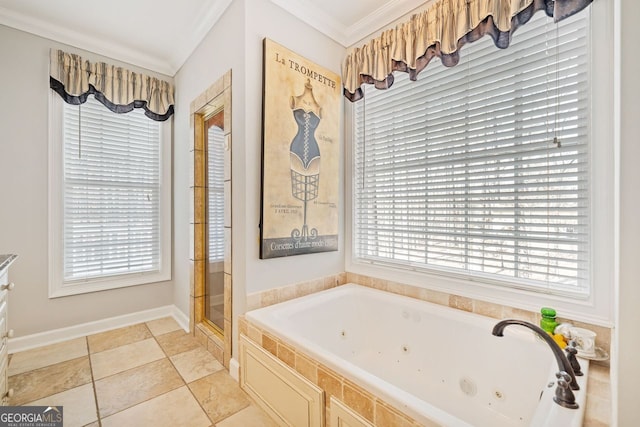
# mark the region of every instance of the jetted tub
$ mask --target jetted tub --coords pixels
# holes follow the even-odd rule
[[[574,392],[580,409],[563,408],[554,402],[557,364],[550,348],[529,329],[513,325],[506,328],[503,337],[492,336],[491,330],[498,320],[471,313],[353,284],[338,287],[246,313],[248,321],[278,337],[397,408],[421,423],[455,427],[549,426],[581,427],[585,407],[588,361],[579,358],[585,376],[577,377],[581,389]]]

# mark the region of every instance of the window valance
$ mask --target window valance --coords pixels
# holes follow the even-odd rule
[[[157,78],[118,67],[102,62],[90,62],[75,54],[66,53],[60,50],[51,49],[50,54],[50,87],[62,97],[69,104],[78,105],[86,102],[88,95],[93,94],[97,100],[116,113],[126,113],[131,111],[135,108],[143,108],[147,117],[157,121],[165,121],[174,113],[174,88],[172,84]]]
[[[416,80],[418,75],[428,64],[433,57],[440,57],[443,64],[449,67],[456,65],[459,60],[459,49],[466,44],[476,40],[487,34],[491,36],[496,46],[502,48],[508,47],[513,33],[518,27],[528,22],[535,12],[542,10],[557,22],[574,14],[588,6],[593,0],[438,0],[431,7],[420,13],[413,15],[410,20],[384,32],[378,37],[361,47],[353,49],[345,60],[342,71],[345,97],[353,102],[363,97],[361,85],[365,83],[374,84],[376,88],[385,89],[393,84],[393,71],[407,71],[411,80]]]

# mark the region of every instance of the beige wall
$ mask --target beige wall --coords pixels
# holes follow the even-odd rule
[[[266,260],[259,260],[259,232],[261,180],[262,39],[268,37],[327,68],[339,73],[345,49],[267,0],[236,0],[176,75],[178,91],[175,125],[175,154],[174,159],[176,198],[176,210],[175,257],[180,260],[188,260],[189,246],[188,222],[189,130],[188,104],[227,70],[232,68],[233,133],[232,137],[233,225],[233,291],[234,337],[238,337],[236,316],[246,312],[246,294],[343,272],[344,268],[344,251]],[[188,310],[189,275],[186,266],[178,265],[176,271],[175,303],[184,311]],[[341,248],[345,247],[343,241],[343,214],[340,222]],[[233,353],[237,355],[237,344]]]
[[[189,103],[228,69],[233,69],[233,173],[234,239],[233,256],[234,286],[234,313],[244,313],[247,293],[256,292],[344,271],[343,215],[340,219],[341,251],[271,260],[259,260],[260,174],[262,79],[262,38],[268,37],[338,73],[345,49],[267,0],[233,1],[223,16],[175,76],[177,90],[174,122],[173,211],[174,216],[173,281],[55,299],[48,299],[47,161],[48,127],[48,52],[51,47],[71,50],[93,60],[105,60],[132,68],[136,67],[73,48],[11,28],[0,26],[0,56],[6,59],[0,69],[0,128],[3,132],[0,147],[0,171],[3,182],[2,195],[4,209],[0,210],[0,253],[17,253],[21,256],[11,269],[12,279],[19,285],[12,297],[11,327],[21,336],[172,304],[187,315],[189,311],[189,110]]]
[[[79,53],[93,60],[105,60],[134,69],[138,68],[0,25],[0,56],[2,60],[0,72],[0,170],[2,207],[0,211],[0,253],[17,253],[19,257],[11,268],[10,275],[16,286],[10,297],[9,314],[9,327],[14,329],[17,337],[173,304],[173,281],[52,299],[48,298],[48,141],[49,48],[59,48]],[[143,70],[147,73],[171,80],[171,78]]]
[[[189,109],[191,102],[232,68],[232,97],[233,161],[237,164],[244,155],[244,133],[242,108],[244,95],[244,87],[241,83],[244,70],[243,46],[244,42],[243,27],[244,6],[241,1],[234,1],[174,77],[177,89],[174,122],[174,254],[176,260],[174,301],[178,308],[189,315],[189,299],[190,287],[189,258],[191,208],[189,204],[189,191],[192,155],[190,146],[193,136],[191,135]],[[243,291],[240,285],[244,276],[243,272],[242,258],[234,259],[233,275],[238,274],[238,290]],[[240,193],[234,189],[234,199],[232,203],[234,207],[234,225],[243,212],[235,209],[241,202]],[[243,186],[244,177],[240,169],[236,171],[234,164],[233,177],[234,186]],[[234,233],[241,236],[244,230],[236,230],[234,226]]]
[[[344,271],[344,212],[340,215],[339,234],[339,251],[264,260],[259,260],[259,231],[257,226],[260,218],[261,141],[262,87],[262,40],[267,37],[308,59],[339,74],[346,49],[318,31],[310,27],[268,0],[245,0],[247,5],[245,41],[246,65],[246,93],[245,118],[247,148],[245,162],[247,182],[246,187],[246,200],[243,208],[247,211],[246,224],[247,234],[245,244],[247,260],[247,293],[251,293],[334,274]],[[340,164],[340,185],[342,190],[344,180],[344,164]],[[340,191],[340,210],[344,211],[344,190]]]
[[[640,29],[637,21],[640,16],[640,4],[635,0],[616,0],[615,48],[617,57],[614,65],[618,79],[616,93],[616,115],[619,119],[616,128],[618,132],[615,143],[619,150],[618,155],[619,166],[616,168],[619,187],[619,226],[617,298],[617,332],[615,339],[618,348],[614,350],[612,365],[614,413],[614,421],[617,415],[617,425],[621,427],[637,425],[640,418],[640,408],[638,404],[637,389],[640,378],[640,334],[638,330],[640,323],[640,194],[638,187],[640,180],[640,105],[640,58],[638,54],[637,42],[640,38]]]

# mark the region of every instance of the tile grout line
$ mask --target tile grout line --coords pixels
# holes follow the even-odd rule
[[[215,424],[203,406],[200,401],[189,386],[190,383],[185,383],[186,387],[190,394],[201,409],[209,421],[211,422],[211,426],[215,426]],[[199,380],[195,380],[191,382],[194,382]]]
[[[87,354],[88,358],[91,377],[91,381],[93,392],[96,412],[98,427],[102,427],[99,407],[96,388],[95,380],[94,376],[91,356],[91,352],[89,347],[89,343],[88,336],[84,336],[85,343],[87,350]]]
[[[152,334],[157,343],[160,347],[167,357],[169,361],[176,370],[180,376],[183,380],[187,389],[207,418],[211,423],[210,427],[215,426],[215,424],[197,397],[196,397],[188,383],[184,379],[175,365],[173,361],[167,354],[163,347],[160,344],[157,339],[157,336]],[[202,348],[203,346],[199,343]],[[198,381],[195,380],[191,382]]]
[[[210,427],[214,427],[219,423],[223,422],[228,419],[234,416],[252,406],[260,408],[259,407],[252,397],[249,395],[241,388],[240,389],[243,393],[248,399],[249,403],[246,407],[241,408],[241,409],[214,423],[213,421],[199,400],[195,395],[192,390],[189,384],[193,383],[202,379],[203,378],[199,378],[187,384],[187,388],[198,404],[203,410],[205,414],[209,419],[212,423]],[[207,347],[200,343],[199,344],[204,350],[208,352]],[[221,370],[214,372],[214,373],[222,371],[229,372],[224,366]],[[213,375],[212,373],[208,375]],[[169,360],[173,363],[173,361]]]
[[[36,368],[23,372],[8,377],[8,382],[13,378],[23,375],[28,374],[39,372],[49,369],[57,365],[59,365],[86,357],[88,358],[88,355],[86,355],[54,363]],[[66,392],[75,388],[83,386],[90,383],[89,382],[81,384],[72,387],[63,389],[63,390],[44,396],[39,397],[34,399],[23,402],[17,405],[15,403],[12,405],[19,406],[24,406],[28,403],[46,398],[51,396],[55,394]]]
[[[159,337],[180,330],[166,332],[162,334],[156,335],[153,333],[146,322],[141,322],[156,344],[160,349],[164,357],[160,359],[146,363],[145,365],[159,361],[164,359],[168,359],[169,363],[178,374],[181,381],[180,385],[157,396],[152,397],[137,403],[136,404],[104,417],[105,419],[120,412],[127,410],[176,390],[182,387],[186,386],[190,394],[204,413],[207,420],[211,423],[209,427],[214,427],[216,423],[214,423],[208,413],[189,385],[202,378],[194,380],[189,383],[182,375],[164,347],[160,344]],[[105,378],[96,379],[93,364],[92,356],[101,352],[92,353],[90,344],[89,335],[84,335],[83,339],[89,366],[91,382],[95,407],[95,413],[97,420],[89,424],[97,423],[98,427],[102,427],[103,416],[101,418],[100,408],[97,395],[97,381]],[[219,421],[223,421],[243,410],[247,408],[243,408],[239,410]],[[198,342],[198,347],[208,352],[205,346]],[[134,343],[130,343],[101,351],[107,351]],[[193,350],[194,349],[178,352],[174,356]],[[253,399],[249,398],[250,405],[255,403]],[[119,372],[108,376],[106,378],[119,374]],[[48,368],[48,366],[35,369],[35,370]],[[137,368],[140,366],[128,369],[128,370]],[[226,371],[223,367],[222,371]],[[138,342],[143,340],[133,342]]]
[[[148,398],[126,408],[124,408],[105,417],[107,418],[120,413],[157,398],[166,394],[174,391],[187,384],[182,377],[179,372],[175,367],[162,346],[160,344],[153,333],[148,326],[146,321],[142,323],[155,341],[165,356],[164,358],[168,360],[174,368],[183,382],[184,384],[153,397]],[[107,378],[135,369],[163,360],[162,358],[138,366],[121,371],[100,379],[101,380]],[[143,341],[144,340],[140,340],[133,343]],[[125,345],[129,345],[134,343],[124,344]],[[102,426],[100,421],[100,427]]]
[[[166,352],[164,357],[146,362],[140,365],[135,366],[119,371],[114,372],[100,378],[95,379],[95,381],[99,381],[110,378],[116,375],[118,375],[124,372],[130,371],[149,364],[157,362],[161,360],[166,357]],[[91,353],[94,355],[98,355],[105,352],[117,349],[123,347],[143,342],[151,339],[155,337],[150,337],[152,338],[147,338],[136,341],[116,347],[105,350],[99,352]],[[163,350],[162,348],[158,343],[159,349]]]

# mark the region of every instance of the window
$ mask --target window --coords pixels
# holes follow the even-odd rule
[[[50,202],[51,216],[51,275],[50,296],[53,297],[160,281],[170,279],[170,147],[166,125],[146,118],[141,108],[125,114],[114,114],[91,96],[87,102],[79,106],[65,104],[57,94],[51,93],[52,126]]]
[[[220,127],[216,126],[210,126],[207,132],[207,139],[208,145],[207,149],[208,163],[208,193],[209,243],[208,253],[210,262],[224,262],[224,197],[224,133]]]
[[[541,12],[515,33],[510,48],[499,51],[488,36],[462,48],[460,64],[452,68],[443,67],[436,58],[420,75],[418,82],[410,82],[404,73],[396,73],[394,86],[385,92],[365,85],[365,98],[354,104],[353,167],[353,258],[356,262],[400,268],[585,299],[590,296],[591,223],[590,188],[590,59],[589,14],[585,11],[556,25]]]

